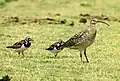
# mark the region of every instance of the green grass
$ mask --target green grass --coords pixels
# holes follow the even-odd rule
[[[96,15],[99,15],[103,13],[109,16],[120,17],[120,7],[118,3],[120,2],[119,0],[109,1],[111,0],[55,0],[17,0],[17,1],[9,3],[3,8],[0,11],[1,12],[0,16],[9,16],[28,17],[33,18],[37,17],[41,18],[48,17],[55,17],[54,14],[59,13],[61,14],[61,17],[57,17],[62,19],[65,18],[69,20],[74,20],[76,25],[72,27],[71,26],[61,25],[50,25],[28,24],[23,25],[17,24],[0,24],[0,75],[1,77],[6,74],[10,75],[12,77],[12,81],[120,81],[120,47],[120,23],[118,22],[107,22],[112,26],[108,27],[103,24],[99,24],[98,27],[98,32],[96,38],[96,40],[93,45],[88,48],[87,53],[90,63],[84,63],[80,62],[79,53],[79,51],[75,50],[65,49],[59,53],[58,57],[54,59],[54,55],[49,52],[44,50],[46,48],[50,45],[56,41],[60,39],[66,40],[72,36],[76,33],[82,30],[82,25],[78,25],[79,14],[82,13],[88,13]],[[28,35],[34,39],[31,48],[25,51],[25,57],[18,57],[17,53],[6,48],[7,45],[10,45],[26,37]],[[80,3],[86,3],[91,5],[93,6],[87,7],[82,7],[81,8]],[[49,15],[50,12],[53,15]],[[82,60],[86,61],[85,58]]]
[[[4,2],[0,2],[0,8],[2,8],[6,6],[6,3]]]

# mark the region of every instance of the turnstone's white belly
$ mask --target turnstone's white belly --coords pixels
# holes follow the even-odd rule
[[[27,49],[24,45],[24,43],[20,48],[14,49],[13,50],[17,52],[24,51]]]
[[[52,50],[48,50],[51,52],[54,53],[58,53],[62,50],[58,50],[55,46]]]

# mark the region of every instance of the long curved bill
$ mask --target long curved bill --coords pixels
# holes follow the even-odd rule
[[[109,26],[111,26],[109,24],[103,21],[96,21],[102,23],[103,23]]]

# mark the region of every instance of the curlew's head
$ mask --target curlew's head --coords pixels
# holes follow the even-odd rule
[[[111,26],[109,24],[103,21],[99,20],[95,18],[91,20],[90,23],[90,24],[95,25],[98,23],[103,23],[109,26]]]
[[[83,17],[81,19],[80,17],[79,23],[83,23],[86,24],[87,22],[87,18]]]

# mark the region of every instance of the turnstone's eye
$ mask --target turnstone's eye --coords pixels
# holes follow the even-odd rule
[[[58,46],[60,46],[59,42],[57,45]]]

